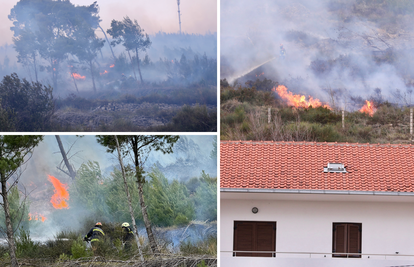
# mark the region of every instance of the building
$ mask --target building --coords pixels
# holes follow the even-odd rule
[[[362,266],[414,266],[414,146],[409,145],[289,142],[223,141],[220,147],[220,266]]]

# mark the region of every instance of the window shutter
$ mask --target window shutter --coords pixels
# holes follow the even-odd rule
[[[361,253],[361,241],[362,223],[333,223],[333,252],[332,257],[352,257],[361,258],[361,255],[354,255],[334,254],[337,253]]]
[[[361,225],[357,224],[348,224],[348,253],[361,253]],[[351,255],[348,257],[362,257],[359,255]]]
[[[346,224],[334,224],[333,227],[333,252],[342,253],[346,253],[346,233],[347,229]],[[337,254],[332,256],[339,257],[346,257],[346,255]]]
[[[256,226],[257,246],[256,249],[258,251],[275,251],[275,235],[276,223],[274,222],[270,222],[268,223],[257,223]],[[258,253],[257,256],[262,257],[272,257],[274,253]]]
[[[276,233],[276,222],[266,222],[244,221],[234,221],[234,236],[233,251],[275,251]],[[275,256],[275,253],[258,253],[238,252],[234,252],[233,256],[265,257],[270,257]]]
[[[234,241],[234,250],[237,251],[254,251],[254,225],[250,222],[235,222]],[[236,251],[235,256],[252,256],[252,253],[245,253],[237,252]]]

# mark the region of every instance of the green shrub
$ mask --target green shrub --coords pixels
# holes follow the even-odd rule
[[[80,236],[72,243],[71,250],[71,251],[73,259],[76,259],[84,257],[90,256],[90,254],[88,254],[86,248],[86,244]]]
[[[189,241],[180,243],[180,251],[184,256],[193,255],[209,255],[216,256],[217,254],[217,237],[213,235],[210,235],[202,241],[200,241],[195,244],[193,244]]]
[[[17,257],[36,257],[38,252],[39,244],[38,244],[31,240],[30,236],[30,232],[25,230],[21,228],[18,233],[16,239],[16,246],[17,250],[16,251]]]

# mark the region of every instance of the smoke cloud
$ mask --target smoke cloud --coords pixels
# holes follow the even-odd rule
[[[409,74],[414,68],[412,42],[413,31],[409,26],[413,17],[401,10],[394,11],[393,3],[378,5],[370,11],[363,8],[371,7],[361,0],[346,1],[338,0],[307,0],[245,1],[226,0],[221,2],[221,79],[225,78],[231,83],[237,80],[242,86],[247,79],[256,80],[255,75],[264,72],[263,77],[274,80],[287,86],[289,90],[295,93],[308,94],[327,102],[333,98],[337,107],[349,110],[356,109],[350,101],[350,96],[357,95],[366,99],[371,97],[377,88],[389,101],[397,101],[393,96],[397,88],[402,92],[411,92],[413,79]],[[280,55],[281,44],[287,52],[284,60]]]

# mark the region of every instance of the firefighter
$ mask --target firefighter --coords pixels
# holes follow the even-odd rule
[[[130,227],[129,223],[125,222],[123,223],[122,224],[123,234],[124,250],[127,252],[129,252],[131,248],[132,244],[131,244],[134,238],[134,236],[133,232]]]
[[[280,58],[285,59],[286,55],[286,51],[284,47],[283,48],[283,44],[281,44],[280,47]]]
[[[99,242],[101,242],[105,235],[104,231],[102,229],[102,224],[101,222],[97,222],[93,228],[85,235],[84,240],[85,241],[89,241],[91,242],[92,250],[93,251],[95,256],[96,256],[97,252],[97,247],[98,249]]]

